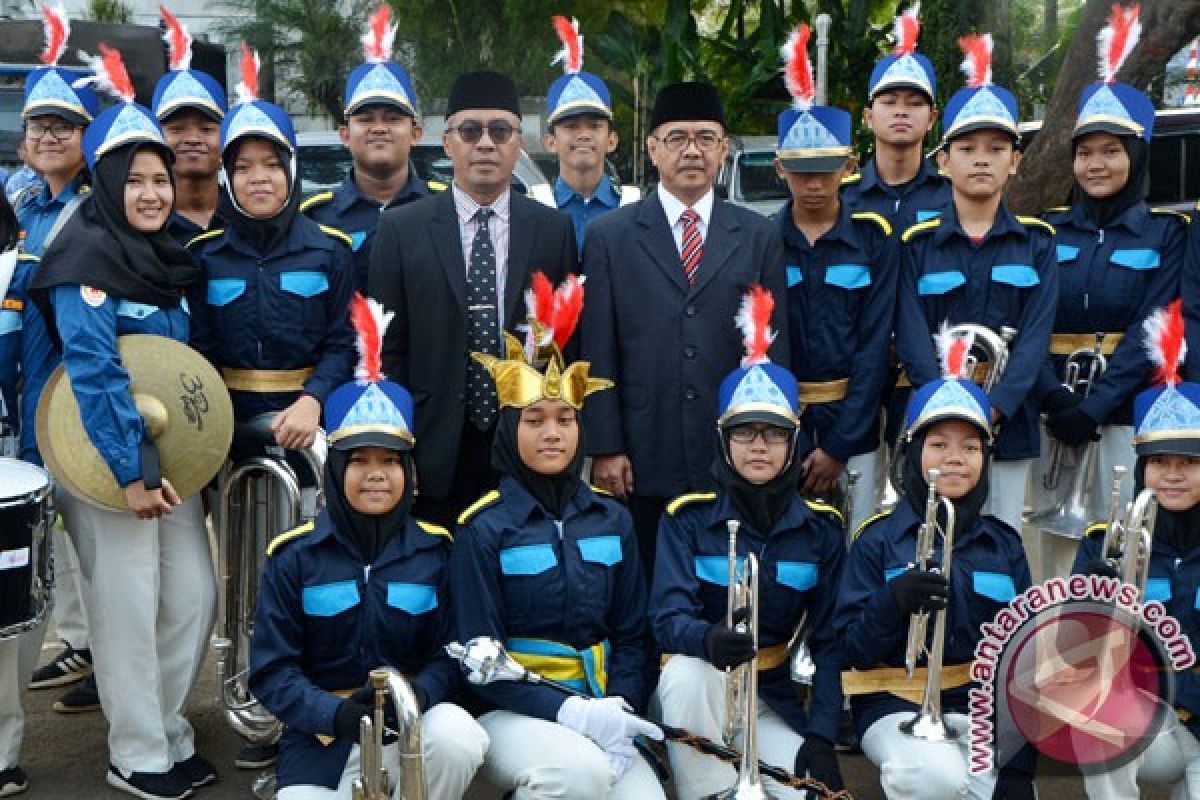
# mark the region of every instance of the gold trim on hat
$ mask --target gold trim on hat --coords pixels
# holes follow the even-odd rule
[[[993,123],[996,127],[1019,137],[1019,131],[1012,119],[989,116],[973,116],[959,123],[944,133],[943,137],[943,141],[947,141],[957,135],[960,128],[970,125],[977,125],[981,123]],[[990,125],[983,129],[990,129]]]
[[[559,106],[548,116],[547,123],[550,124],[570,113],[576,113],[580,111],[595,110],[600,112],[606,117],[611,120],[614,116],[612,110],[601,102],[590,100],[576,100]]]
[[[42,111],[42,107],[50,107],[59,108],[79,114],[89,122],[93,121],[93,115],[86,110],[82,105],[70,103],[54,99],[47,98],[37,100],[23,107],[21,113],[23,120],[33,116],[53,115],[53,112]]]
[[[163,147],[167,147],[165,140],[161,136],[156,137],[148,130],[136,130],[112,139],[107,139],[96,148],[95,158],[98,159],[115,149],[124,145],[136,142],[141,142],[159,145]]]
[[[154,113],[160,123],[176,111],[184,107],[201,107],[208,110],[217,115],[219,119],[223,120],[226,114],[216,103],[197,96],[180,98],[169,103],[161,105]]]
[[[413,116],[417,116],[415,108],[410,98],[400,93],[378,90],[373,90],[362,96],[355,95],[347,106],[344,113],[349,116],[362,106],[378,100],[390,100],[403,107]]]
[[[993,435],[990,420],[986,420],[980,415],[974,414],[961,407],[944,407],[934,412],[920,415],[906,431],[906,438],[910,441],[914,432],[933,423],[950,419],[955,419],[975,424],[986,432],[986,438],[989,443],[994,439]]]
[[[915,88],[924,92],[931,97],[935,94],[931,86],[928,82],[921,82],[910,76],[902,76],[887,81],[881,80],[879,84],[872,89],[870,96],[872,99],[884,91],[900,88]]]
[[[376,423],[377,424],[361,424],[342,427],[338,428],[327,436],[328,443],[332,444],[349,437],[365,433],[379,433],[399,437],[411,445],[415,443],[415,439],[411,431],[402,426]]]
[[[798,149],[776,150],[777,157],[781,159],[808,159],[839,156],[849,157],[852,153],[852,147],[848,146],[812,148]]]
[[[1132,132],[1139,136],[1143,135],[1144,127],[1131,119],[1124,118],[1111,115],[1093,115],[1078,121],[1074,128],[1074,133],[1078,132],[1080,128],[1103,122],[1111,123],[1119,127]]]
[[[730,407],[718,418],[718,425],[724,425],[729,419],[742,414],[758,412],[768,413],[786,420],[794,426],[799,426],[799,418],[789,410],[785,411],[783,406],[778,404],[759,402],[752,402]]]
[[[1200,440],[1200,430],[1196,429],[1178,429],[1174,430],[1159,430],[1135,435],[1133,440],[1134,444],[1140,444],[1166,440],[1182,440],[1193,439]]]

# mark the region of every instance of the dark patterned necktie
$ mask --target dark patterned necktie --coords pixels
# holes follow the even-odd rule
[[[467,286],[468,324],[467,328],[468,352],[479,352],[501,357],[497,307],[496,272],[496,257],[490,231],[489,221],[495,212],[488,208],[480,208],[474,217],[478,227],[471,245]],[[481,431],[488,430],[496,417],[498,406],[494,382],[486,368],[468,356],[466,388],[467,394],[467,415],[470,422]]]
[[[681,259],[686,278],[689,284],[694,285],[703,250],[702,236],[699,227],[700,215],[692,209],[686,209],[681,216],[683,224]]]

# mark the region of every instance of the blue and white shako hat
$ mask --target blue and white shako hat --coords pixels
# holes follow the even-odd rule
[[[404,68],[392,60],[397,25],[391,24],[391,8],[385,1],[372,13],[362,39],[364,62],[350,73],[345,87],[344,114],[347,118],[363,107],[369,105],[384,105],[398,108],[415,119],[419,116],[417,97],[410,75]]]
[[[1081,95],[1077,117],[1072,137],[1076,138],[1094,132],[1108,132],[1119,136],[1132,135],[1150,142],[1155,120],[1155,109],[1152,101],[1145,93],[1127,84],[1116,81],[1116,74],[1137,43],[1141,30],[1139,18],[1140,7],[1137,3],[1127,8],[1114,4],[1108,23],[1098,36],[1100,81],[1087,86]]]
[[[793,429],[799,426],[799,394],[797,381],[790,371],[769,361],[767,352],[776,335],[770,326],[775,301],[770,291],[756,284],[748,289],[736,318],[736,323],[742,334],[746,354],[740,366],[724,378],[718,391],[718,428],[725,429],[751,422],[762,422]]]
[[[190,69],[193,38],[187,28],[164,6],[160,6],[160,12],[166,27],[164,38],[168,46],[168,71],[158,81],[155,87],[151,107],[154,114],[161,121],[177,111],[184,109],[196,109],[218,123],[225,117],[228,106],[225,90],[213,77],[202,71]]]
[[[791,172],[812,173],[829,173],[840,169],[852,153],[851,140],[851,118],[849,113],[839,108],[814,105],[816,90],[808,48],[810,29],[806,23],[800,23],[780,50],[785,63],[784,76],[787,89],[793,100],[793,107],[778,116],[778,131],[777,156],[785,169]]]
[[[610,91],[602,79],[596,75],[582,70],[584,37],[579,33],[578,20],[555,14],[551,21],[563,46],[550,63],[563,62],[564,74],[552,83],[547,93],[547,125],[551,126],[564,118],[586,113],[601,115],[611,120],[613,116]]]
[[[394,314],[383,310],[379,303],[356,292],[350,304],[351,319],[357,331],[359,360],[354,380],[339,387],[327,399],[323,410],[328,443],[331,447],[344,451],[366,446],[376,446],[399,450],[411,450],[415,444],[413,399],[407,389],[385,379],[381,371],[381,345],[384,332]]]
[[[89,169],[94,169],[97,161],[112,150],[132,143],[153,144],[167,155],[169,165],[170,153],[158,121],[149,110],[135,102],[135,91],[119,51],[100,43],[98,56],[80,55],[92,68],[92,74],[79,81],[93,84],[119,101],[103,111],[83,131],[83,151]]]
[[[283,147],[292,154],[294,161],[297,150],[296,137],[292,121],[286,112],[278,106],[258,99],[258,73],[260,65],[260,57],[243,42],[241,64],[242,78],[235,88],[236,102],[221,123],[221,148],[223,154],[241,138],[252,136],[263,137]],[[290,176],[295,180],[295,169]]]
[[[967,77],[967,85],[955,93],[946,105],[945,128],[942,141],[943,145],[959,135],[978,130],[1001,130],[1019,139],[1018,121],[1019,115],[1016,98],[1007,89],[992,84],[992,60],[993,42],[991,34],[972,34],[959,38],[959,44],[965,55],[962,68]]]
[[[912,7],[895,18],[894,35],[895,45],[892,53],[879,60],[873,69],[868,82],[868,102],[872,102],[879,93],[894,89],[912,89],[924,93],[933,104],[936,97],[936,75],[934,67],[927,57],[915,50],[920,29],[919,15],[919,3],[915,3]]]
[[[1134,399],[1135,449],[1139,456],[1167,453],[1200,455],[1200,384],[1182,381],[1178,370],[1187,355],[1181,299],[1176,299],[1169,306],[1150,315],[1144,323],[1147,350],[1156,368],[1156,385],[1139,393]]]
[[[33,70],[26,77],[21,115],[23,119],[44,115],[55,115],[81,127],[91,122],[97,113],[99,104],[97,95],[89,85],[75,86],[76,82],[87,76],[84,71],[59,67],[58,63],[66,49],[70,33],[70,24],[63,5],[42,5],[46,46],[40,58],[44,65]]]
[[[914,435],[935,422],[950,419],[962,420],[978,427],[988,440],[992,439],[990,402],[985,392],[970,379],[968,357],[975,339],[971,333],[952,332],[948,325],[944,323],[934,338],[942,365],[943,377],[922,386],[913,392],[907,407],[905,430],[905,438],[910,442]]]

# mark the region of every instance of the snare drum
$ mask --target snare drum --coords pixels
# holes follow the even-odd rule
[[[36,465],[10,458],[0,458],[0,640],[10,638],[37,627],[51,608],[51,590],[53,582],[53,568],[50,547],[50,535],[53,519],[51,481],[48,473]]]

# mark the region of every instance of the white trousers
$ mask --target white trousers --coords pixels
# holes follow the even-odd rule
[[[851,493],[850,519],[846,520],[848,535],[853,535],[865,520],[879,511],[886,479],[885,468],[887,461],[882,455],[882,448],[876,448],[874,451],[851,457],[847,463],[847,471],[856,471],[860,475]]]
[[[725,712],[726,673],[703,660],[674,654],[662,669],[654,704],[664,724],[682,728],[718,742],[722,740]],[[685,745],[669,742],[667,748],[672,768],[673,780],[679,800],[694,800],[727,789],[735,783],[738,774],[735,767]],[[761,700],[757,704],[758,755],[760,760],[791,772],[794,768],[796,755],[804,739]],[[770,795],[777,800],[804,800],[805,792],[788,789],[764,777]]]
[[[1022,530],[1022,519],[1024,511],[1028,477],[1033,459],[1023,459],[1011,461],[998,461],[993,459],[989,465],[990,475],[989,496],[984,508],[984,513],[998,518],[1012,527],[1019,534]]]
[[[1137,800],[1141,795],[1139,786],[1149,784],[1170,786],[1170,800],[1200,800],[1200,742],[1183,726],[1174,720],[1139,757],[1118,769],[1083,777],[1088,800]]]
[[[111,764],[122,770],[161,773],[194,754],[193,731],[183,712],[188,693],[203,661],[214,616],[215,580],[200,498],[193,495],[160,520],[138,520],[127,512],[115,512],[77,503],[70,530],[79,558],[91,628],[93,658],[102,708],[109,723],[108,745]]]
[[[16,637],[0,641],[0,772],[18,765],[24,729],[24,715],[21,700],[21,696],[37,663],[45,630],[45,623]]]
[[[489,746],[488,735],[470,714],[452,703],[439,703],[421,716],[421,739],[427,795],[432,800],[457,800],[461,798],[483,761]],[[331,789],[309,785],[293,785],[280,790],[276,796],[277,800],[351,800],[353,782],[361,774],[361,753],[357,743],[351,751],[337,788]],[[401,800],[397,778],[400,774],[398,746],[394,743],[384,747],[384,763],[392,783],[396,800]]]
[[[968,764],[969,736],[964,734],[951,741],[931,742],[916,739],[900,731],[899,725],[912,717],[912,712],[898,712],[884,716],[869,727],[862,738],[861,747],[868,759],[879,768],[882,789],[889,800],[957,800],[964,797],[973,800],[991,800],[997,777],[995,770],[979,775],[970,775]],[[968,730],[969,720],[966,715],[951,713],[945,715],[946,722],[964,732]]]
[[[80,502],[60,486],[56,486],[54,498],[55,507],[62,522],[52,530],[55,564],[54,606],[52,616],[56,637],[76,649],[87,649],[90,645],[87,617],[83,603],[83,589],[80,574],[79,560],[73,542],[68,534],[75,511]]]
[[[473,800],[500,798],[510,791],[513,800],[665,800],[663,789],[650,765],[639,754],[619,781],[615,781],[605,753],[591,740],[560,724],[503,710],[488,712],[478,719],[490,739],[490,746],[482,768],[469,796]]]

